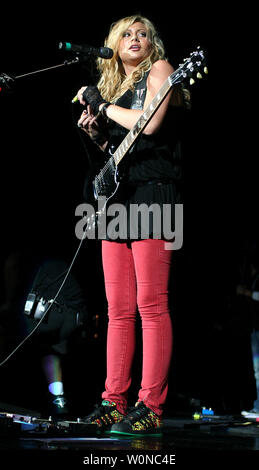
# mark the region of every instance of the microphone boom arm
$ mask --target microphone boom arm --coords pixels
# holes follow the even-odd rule
[[[84,62],[90,58],[86,56],[80,56],[76,55],[75,57],[69,60],[65,60],[63,63],[45,68],[37,70],[23,74],[15,76],[11,76],[4,73],[0,74],[0,92],[2,92],[4,87],[7,91],[11,91],[12,85],[14,85],[16,79],[18,79],[33,75],[40,73],[58,68],[69,65],[76,64],[80,62]]]

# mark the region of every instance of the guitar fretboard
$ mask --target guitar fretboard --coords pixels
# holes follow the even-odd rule
[[[138,137],[148,123],[171,89],[174,85],[183,81],[188,75],[193,73],[193,71],[199,68],[204,59],[204,55],[203,51],[199,50],[192,53],[190,58],[186,59],[184,64],[180,65],[177,70],[172,73],[165,81],[159,90],[138,120],[132,129],[128,133],[114,153],[107,162],[105,166],[95,178],[96,181],[105,181],[105,173],[115,166],[117,166],[132,147]]]
[[[125,155],[130,149],[139,135],[141,133],[148,123],[157,109],[165,98],[172,87],[170,76],[166,80],[160,89],[151,102],[140,117],[134,126],[127,135],[121,143],[111,158],[113,158],[117,166]]]

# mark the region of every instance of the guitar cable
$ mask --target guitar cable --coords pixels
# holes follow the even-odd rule
[[[4,360],[0,362],[0,367],[7,363],[7,362],[25,343],[36,331],[39,327],[48,313],[53,304],[56,300],[64,286],[67,279],[69,275],[76,260],[82,245],[86,237],[87,231],[85,230],[70,264],[69,268],[67,269],[66,274],[57,292],[41,318],[36,325],[32,330],[15,348]],[[78,132],[81,141],[88,158],[89,164],[91,164],[90,156],[84,141],[80,132]],[[75,124],[75,117],[72,111],[73,123]],[[72,106],[72,110],[75,108]],[[76,125],[76,129],[78,129]]]
[[[32,330],[18,345],[1,363],[0,361],[0,367],[4,365],[24,344],[35,332],[39,327],[48,313],[53,303],[55,303],[57,298],[62,290],[69,275],[75,262],[83,242],[85,240],[86,236],[86,230],[83,235],[74,255],[69,267],[66,272],[66,274],[57,292],[41,318],[40,319],[36,325]]]

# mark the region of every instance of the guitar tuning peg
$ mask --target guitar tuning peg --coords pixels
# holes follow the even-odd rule
[[[207,74],[208,74],[208,69],[205,65],[204,69],[204,73]]]
[[[203,78],[200,72],[198,72],[196,76],[197,76],[198,79],[202,79]]]
[[[190,80],[190,85],[192,85],[196,82],[195,81],[192,77]]]

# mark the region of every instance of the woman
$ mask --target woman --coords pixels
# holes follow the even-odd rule
[[[112,240],[108,238],[102,242],[102,254],[109,319],[107,341],[107,375],[102,405],[86,418],[112,433],[129,434],[161,434],[163,406],[166,400],[168,385],[168,374],[172,350],[172,327],[168,304],[168,284],[172,251],[165,248],[165,241],[154,233],[152,221],[148,226],[148,236],[140,238],[141,226],[137,220],[137,235],[133,240],[129,233],[125,240]],[[118,144],[137,121],[169,75],[173,73],[173,68],[164,58],[164,47],[152,23],[146,17],[132,16],[123,19],[112,25],[105,45],[113,49],[114,53],[112,60],[97,59],[101,76],[97,87],[82,87],[77,94],[79,102],[87,107],[77,124],[104,150],[111,140]],[[179,199],[179,184],[181,171],[179,147],[179,133],[183,100],[182,93],[176,90],[170,92],[145,128],[128,161],[127,170],[121,185],[122,189],[118,196],[130,213],[131,205],[145,203],[149,206],[153,203],[174,205]],[[142,322],[143,346],[143,362],[141,386],[135,407],[127,410],[127,396],[131,381],[131,370],[135,346],[135,324],[137,308]],[[108,123],[105,130],[99,120],[100,114]],[[170,116],[170,129],[165,123]]]

